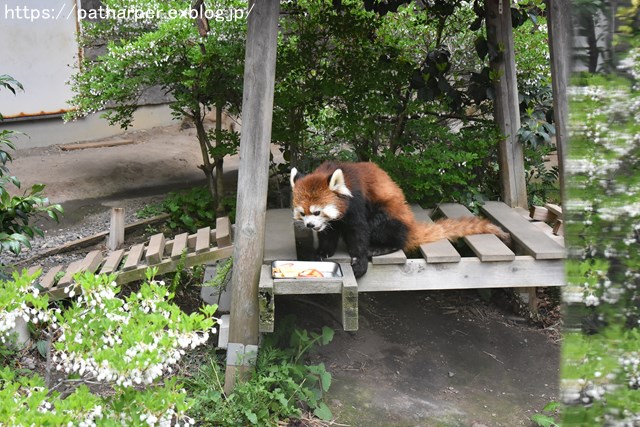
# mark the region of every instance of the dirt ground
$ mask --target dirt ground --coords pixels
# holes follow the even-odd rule
[[[276,327],[283,315],[296,314],[300,327],[319,328],[326,325],[337,329],[334,341],[314,355],[315,361],[323,361],[334,377],[328,400],[339,425],[362,426],[531,426],[530,417],[551,401],[558,399],[559,347],[548,332],[527,325],[516,316],[482,300],[475,291],[450,292],[409,292],[360,294],[360,330],[354,333],[343,332],[338,322],[339,301],[327,295],[310,298],[277,297]],[[132,133],[123,136],[136,142],[131,145],[63,152],[56,147],[18,151],[10,170],[26,184],[38,182],[47,184],[46,191],[52,202],[63,203],[66,213],[62,224],[50,226],[58,229],[80,221],[87,213],[109,209],[123,199],[157,194],[202,183],[204,174],[197,168],[200,156],[193,129],[181,130],[179,124],[168,127]],[[226,162],[229,183],[235,180],[238,160],[232,159]]]

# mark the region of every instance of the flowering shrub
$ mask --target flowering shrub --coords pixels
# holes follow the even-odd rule
[[[20,320],[35,324],[49,322],[55,324],[56,320],[52,313],[48,308],[48,296],[41,294],[39,290],[32,285],[32,283],[36,276],[30,276],[26,274],[21,275],[14,272],[12,281],[0,280],[0,345],[11,345],[13,331]]]
[[[567,263],[568,286],[564,299],[578,302],[568,308],[568,319],[580,319],[580,324],[569,324],[570,330],[565,335],[563,377],[563,398],[567,406],[564,412],[563,425],[636,425],[640,420],[640,352],[640,252],[638,244],[640,240],[640,128],[640,95],[632,89],[632,82],[612,77],[581,75],[574,81],[579,85],[571,89],[571,150],[567,165],[569,175],[568,196],[565,208],[567,240],[571,258]]]
[[[65,309],[48,308],[47,297],[30,288],[33,277],[16,275],[13,282],[4,282],[0,288],[0,318],[5,331],[16,317],[23,317],[33,323],[46,323],[46,332],[52,343],[50,357],[52,368],[66,375],[53,388],[37,375],[19,376],[7,367],[0,371],[0,419],[12,425],[51,425],[72,424],[91,425],[116,422],[125,425],[169,425],[194,422],[185,414],[191,404],[177,379],[162,379],[174,371],[176,365],[186,352],[206,342],[210,333],[215,332],[214,306],[203,307],[200,313],[186,314],[170,300],[174,297],[161,282],[153,281],[153,271],[149,271],[146,280],[137,291],[126,297],[119,296],[120,290],[111,276],[97,276],[87,273],[76,276],[77,288],[70,287],[65,290],[72,297],[78,292],[79,296]],[[98,383],[111,390],[106,397],[93,394],[86,385]],[[58,390],[66,387],[66,391],[61,394]],[[4,341],[7,334],[0,334]]]

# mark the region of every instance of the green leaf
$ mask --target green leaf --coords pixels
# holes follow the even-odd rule
[[[258,419],[256,414],[255,413],[248,410],[247,409],[244,413],[247,418],[251,424],[256,425],[258,424]]]
[[[325,371],[320,374],[320,378],[322,390],[326,393],[328,391],[331,385],[332,379],[332,377],[330,373]]]
[[[543,409],[543,411],[552,412],[560,408],[560,403],[555,401],[550,401]]]
[[[328,406],[323,402],[321,402],[318,406],[318,407],[314,409],[314,415],[321,419],[325,421],[330,421],[334,418],[333,417],[332,413]]]
[[[334,336],[334,330],[326,326],[325,325],[322,329],[322,336],[321,341],[322,345],[326,345],[330,343],[333,340]]]
[[[559,426],[552,417],[542,414],[536,414],[532,416],[531,415],[531,420],[539,426],[542,427],[555,427]]]
[[[46,358],[47,356],[47,341],[45,340],[40,340],[36,342],[37,349],[38,351],[43,358]]]

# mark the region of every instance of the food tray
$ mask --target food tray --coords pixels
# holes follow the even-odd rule
[[[276,279],[280,279],[284,278],[288,279],[305,280],[310,278],[314,279],[316,277],[299,277],[295,276],[277,277],[274,274],[274,269],[283,267],[284,266],[301,272],[302,271],[310,269],[314,269],[323,274],[324,278],[339,278],[343,276],[341,269],[339,264],[334,262],[318,261],[272,261],[272,278]]]

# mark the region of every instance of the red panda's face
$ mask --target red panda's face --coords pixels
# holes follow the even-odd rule
[[[342,217],[346,208],[346,201],[339,194],[351,196],[351,192],[346,187],[342,173],[339,169],[330,177],[322,174],[311,174],[301,178],[297,178],[297,171],[294,167],[291,174],[291,183],[293,191],[293,219],[304,222],[304,226],[319,232],[327,228],[330,222]]]

